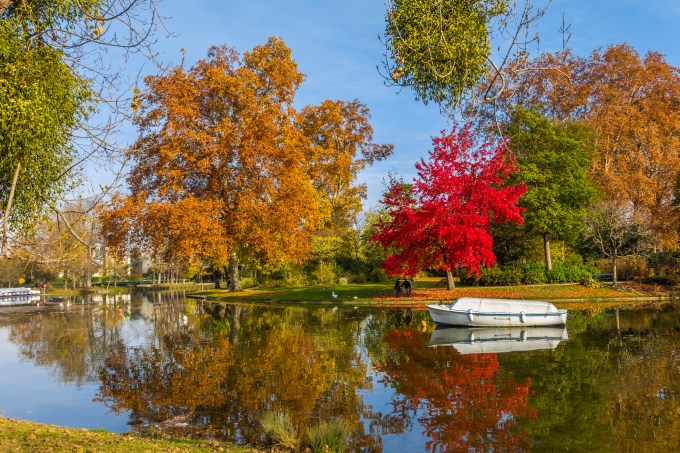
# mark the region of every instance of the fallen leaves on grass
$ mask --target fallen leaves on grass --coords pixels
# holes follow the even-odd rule
[[[434,288],[414,290],[410,297],[402,296],[396,299],[393,293],[388,293],[372,297],[374,300],[409,301],[417,302],[424,301],[448,301],[462,297],[484,297],[531,300],[570,299],[582,299],[627,297],[635,294],[621,292],[612,288],[589,288],[579,285],[558,285],[554,286],[540,286],[532,287],[528,286],[514,287],[475,287],[455,288],[451,290]]]

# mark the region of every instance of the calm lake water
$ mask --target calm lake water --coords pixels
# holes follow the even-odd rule
[[[156,426],[167,433],[228,439],[240,443],[257,443],[260,439],[259,422],[266,412],[287,411],[300,429],[341,417],[353,426],[350,451],[418,452],[479,451],[676,451],[680,443],[680,310],[611,313],[595,317],[571,316],[566,329],[494,331],[434,328],[427,312],[347,308],[300,308],[241,305],[218,306],[186,299],[178,293],[110,297],[95,304],[72,303],[54,311],[38,313],[0,307],[0,412],[2,416],[67,426],[124,432]]]

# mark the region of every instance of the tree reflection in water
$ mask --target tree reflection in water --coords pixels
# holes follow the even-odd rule
[[[356,431],[361,432],[360,417],[362,406],[357,391],[365,386],[366,367],[358,359],[353,345],[359,320],[342,323],[333,310],[264,310],[248,307],[230,306],[225,309],[210,308],[201,320],[202,328],[170,332],[162,338],[162,347],[151,345],[129,348],[121,344],[109,355],[100,374],[102,384],[99,399],[116,411],[131,411],[133,422],[144,425],[172,420],[191,423],[189,428],[180,423],[166,423],[166,431],[183,434],[222,437],[249,442],[259,442],[261,433],[260,422],[265,413],[283,411],[290,414],[299,431],[330,419],[339,418],[352,422]],[[300,324],[308,324],[301,318],[314,317],[313,328],[305,331]],[[210,331],[209,339],[202,337]]]
[[[385,382],[398,391],[392,402],[393,408],[392,417],[407,422],[415,418],[423,426],[430,440],[426,443],[427,451],[513,451],[526,446],[527,438],[516,426],[515,417],[535,417],[535,411],[528,407],[530,379],[517,380],[512,374],[499,373],[499,362],[496,354],[484,354],[462,355],[451,347],[428,348],[429,336],[413,329],[391,329],[386,332],[385,340],[390,350],[377,361],[376,367],[385,374]],[[402,429],[411,429],[405,425]]]
[[[120,331],[124,317],[123,312],[119,312],[120,307],[129,307],[130,299],[129,295],[107,297],[97,306],[87,305],[80,300],[61,308],[56,312],[37,313],[16,318],[9,335],[9,340],[18,345],[20,356],[42,367],[49,368],[59,382],[79,385],[85,382],[95,382],[98,377],[98,368],[103,358],[120,339]]]

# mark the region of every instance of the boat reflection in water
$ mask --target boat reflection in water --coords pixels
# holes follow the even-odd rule
[[[547,349],[555,349],[561,341],[568,341],[568,333],[565,326],[557,327],[528,327],[522,328],[514,327],[482,328],[438,327],[434,330],[429,342],[429,347],[446,346],[453,346],[460,354],[498,353],[520,351],[527,351]]]

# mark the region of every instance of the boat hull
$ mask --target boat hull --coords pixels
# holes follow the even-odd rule
[[[9,298],[31,296],[40,296],[40,291],[35,289],[19,287],[17,288],[0,288],[0,298]]]
[[[496,308],[501,304],[485,303],[484,299],[479,299],[475,309],[469,308],[469,304],[461,308],[456,307],[457,303],[450,305],[428,305],[427,307],[434,322],[439,325],[477,327],[546,326],[565,325],[567,320],[567,310],[556,310],[552,304],[540,302],[509,301],[504,299],[502,306],[507,307],[514,307],[510,310],[500,311]],[[544,310],[537,310],[537,304],[544,304],[548,308]]]

